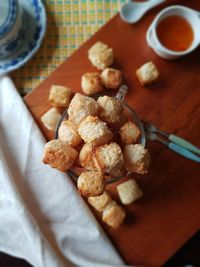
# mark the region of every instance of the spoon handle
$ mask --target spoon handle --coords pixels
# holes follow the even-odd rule
[[[182,156],[198,163],[200,163],[200,157],[199,157],[193,153],[186,149],[174,143],[170,142],[168,146],[169,148],[178,154]]]
[[[177,144],[195,153],[200,154],[200,149],[187,141],[184,139],[178,136],[172,134],[170,135],[169,136],[169,140],[173,141],[172,142]]]
[[[149,0],[148,2],[147,0],[147,6],[148,4],[150,9],[150,7],[153,8],[155,6],[160,4],[166,2],[166,0]]]

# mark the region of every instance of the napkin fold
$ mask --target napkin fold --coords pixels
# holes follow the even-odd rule
[[[102,266],[126,266],[99,225],[91,212],[78,193],[74,185],[69,177],[41,163],[42,152],[45,142],[46,142],[16,89],[9,77],[1,77],[0,80],[0,251],[25,259],[34,266],[39,267],[85,266],[89,267]]]

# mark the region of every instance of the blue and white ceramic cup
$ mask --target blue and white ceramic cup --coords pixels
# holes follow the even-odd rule
[[[24,18],[24,14],[23,7],[19,5],[19,4],[18,0],[0,0],[0,59],[10,56],[21,44],[23,39],[25,35],[25,24],[23,20]]]

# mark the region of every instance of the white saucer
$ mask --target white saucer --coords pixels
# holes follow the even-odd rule
[[[11,56],[4,59],[0,60],[0,75],[10,72],[19,68],[27,62],[36,52],[40,48],[46,29],[46,15],[45,8],[41,0],[19,0],[19,4],[23,6],[26,16],[26,35],[21,46]]]

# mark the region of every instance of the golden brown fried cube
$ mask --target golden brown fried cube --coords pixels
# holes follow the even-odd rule
[[[112,48],[110,48],[105,44],[102,42],[97,42],[89,49],[88,53],[88,57],[92,64],[99,69],[102,70],[109,66],[113,63],[113,52]]]
[[[123,222],[125,217],[125,210],[114,201],[112,201],[107,205],[103,211],[102,217],[104,222],[108,224],[110,226],[114,228],[116,228],[120,226]]]
[[[77,184],[78,189],[81,195],[87,197],[94,196],[98,196],[102,194],[104,190],[105,186],[105,179],[103,175],[99,172],[95,171],[86,171],[82,173],[81,174],[78,179]]]
[[[109,89],[117,89],[121,86],[122,82],[122,72],[116,69],[110,68],[105,68],[101,74],[101,76],[102,82],[105,87]]]
[[[104,121],[111,124],[115,123],[119,123],[122,115],[123,113],[123,109],[122,105],[119,100],[112,97],[106,96],[100,96],[97,101],[100,106],[101,109],[100,110],[99,117]]]
[[[133,179],[131,179],[118,185],[117,188],[118,194],[122,203],[125,205],[131,204],[132,203],[141,197],[143,194],[139,186],[135,180]]]
[[[95,150],[94,157],[94,161],[97,169],[102,172],[104,173],[108,173],[115,169],[115,168],[121,166],[119,165],[123,163],[123,154],[120,147],[117,143],[111,142],[113,143],[103,145],[96,148]]]
[[[107,205],[112,201],[112,199],[109,193],[105,191],[104,191],[102,195],[95,197],[90,197],[89,196],[88,201],[97,211],[102,212],[103,210],[106,206]]]
[[[95,166],[93,158],[94,150],[94,145],[91,143],[86,143],[86,145],[85,143],[80,151],[79,156],[79,162],[81,166],[88,170],[97,170],[96,166]]]
[[[61,116],[56,109],[57,108],[52,108],[50,109],[44,114],[43,115],[41,118],[41,120],[44,125],[47,129],[51,131],[55,131],[56,128],[59,121],[61,117]]]
[[[77,129],[77,125],[68,120],[65,121],[63,121],[60,126],[58,132],[58,137],[60,141],[66,142],[70,145],[74,147],[78,145],[83,141],[78,133]]]
[[[46,144],[44,148],[43,159],[42,158],[43,163],[48,164],[53,168],[55,168],[63,172],[67,171],[73,164],[78,154],[77,151],[68,144],[65,142],[58,140],[52,140]]]
[[[102,83],[99,73],[94,72],[92,73],[87,73],[82,76],[82,79],[81,84],[83,92],[88,95],[94,94],[99,92],[103,90],[103,86]]]
[[[80,124],[82,120],[83,120],[89,115],[93,116],[97,116],[100,108],[98,103],[93,99],[91,97],[85,96],[79,93],[76,93],[72,100],[71,100],[68,111],[69,119],[69,120],[78,125]]]
[[[72,96],[72,92],[70,88],[58,85],[52,85],[49,96],[49,102],[54,106],[60,108],[66,108],[68,107]]]
[[[137,70],[136,71],[136,75],[141,85],[144,86],[150,84],[154,82],[158,79],[159,75],[159,72],[157,68],[153,62],[149,62],[143,65]]]
[[[144,174],[148,172],[148,168],[150,163],[150,155],[147,149],[145,149],[143,145],[139,144],[134,144],[136,145],[130,144],[128,145],[126,145],[124,153],[125,165],[127,171],[134,172],[140,174]]]
[[[78,129],[78,131],[81,137],[84,141],[86,143],[92,143],[96,146],[110,142],[113,136],[113,134],[108,128],[105,122],[102,122],[102,121],[97,118],[99,117],[88,116],[82,121]]]
[[[137,143],[137,142],[139,139],[141,135],[140,129],[137,126],[137,125],[130,121],[127,122],[121,127],[120,132],[120,136],[123,143],[126,144]]]

